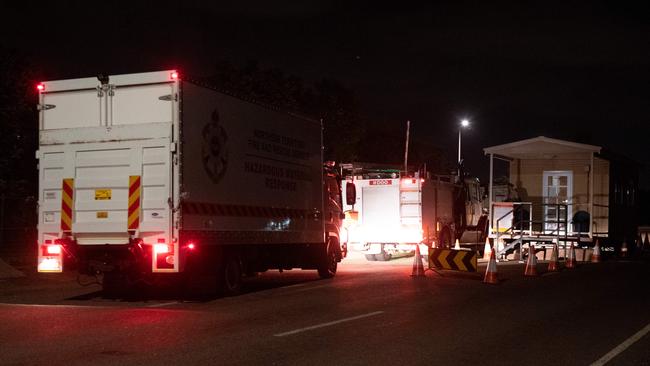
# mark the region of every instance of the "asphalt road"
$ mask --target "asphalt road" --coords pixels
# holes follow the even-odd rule
[[[172,296],[148,293],[133,299],[103,299],[98,286],[80,287],[70,274],[54,275],[31,274],[24,278],[0,280],[0,365],[126,365],[130,364],[283,365],[550,365],[589,365],[600,360],[610,365],[650,365],[650,260],[609,261],[598,264],[582,264],[575,270],[543,274],[544,264],[539,265],[541,277],[523,278],[523,264],[499,264],[500,285],[489,285],[481,283],[482,273],[472,275],[426,272],[426,278],[411,278],[412,257],[383,263],[353,258],[345,260],[334,280],[319,280],[314,271],[294,271],[266,273],[248,281],[244,295],[226,298],[205,298],[200,301],[183,302]]]

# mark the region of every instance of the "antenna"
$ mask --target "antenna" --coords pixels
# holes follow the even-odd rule
[[[408,154],[409,140],[410,122],[411,121],[407,120],[406,139],[405,149],[404,160],[404,168],[405,176],[408,172]]]

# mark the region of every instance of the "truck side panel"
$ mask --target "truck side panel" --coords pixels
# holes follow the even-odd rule
[[[209,236],[209,244],[263,244],[324,243],[322,215],[323,211],[322,180],[321,128],[319,123],[272,110],[186,82],[183,86],[181,137],[181,163],[182,231],[187,235]]]

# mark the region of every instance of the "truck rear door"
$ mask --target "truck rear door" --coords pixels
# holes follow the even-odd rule
[[[94,78],[46,82],[40,96],[40,140],[39,153],[39,243],[50,243],[64,236],[74,238],[79,245],[112,245],[125,244],[136,238],[142,238],[146,244],[171,243],[174,237],[172,207],[176,199],[173,192],[175,184],[172,160],[176,145],[174,139],[178,118],[178,82],[169,76],[169,71],[109,77],[108,83],[102,84]]]

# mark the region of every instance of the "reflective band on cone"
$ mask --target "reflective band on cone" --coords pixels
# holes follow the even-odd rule
[[[553,248],[550,261],[549,260],[548,269],[546,269],[550,272],[555,272],[559,270],[558,250],[558,246],[557,242],[555,242]]]
[[[461,248],[460,249],[459,239],[456,239],[456,240],[454,248],[456,250],[460,250]]]
[[[572,269],[576,267],[576,263],[575,250],[573,243],[571,243],[568,257],[566,261],[566,268]]]
[[[598,239],[597,239],[594,247],[591,259],[592,264],[593,263],[599,263],[601,259],[601,255],[599,243]]]
[[[421,256],[419,246],[420,245],[416,244],[414,260],[413,265],[411,277],[425,277],[424,268],[424,267]]]
[[[490,259],[487,266],[486,271],[483,282],[489,284],[499,284],[497,269],[496,257],[494,251],[492,251],[490,257]]]
[[[525,269],[524,276],[537,276],[538,274],[536,268],[537,263],[534,245],[530,244],[529,247],[529,253],[528,258]]]
[[[490,243],[489,238],[486,238],[484,249],[483,259],[488,259],[491,257],[492,249],[490,245]]]
[[[627,256],[628,252],[627,245],[626,241],[623,241],[622,246],[620,252],[622,258],[628,257]]]

